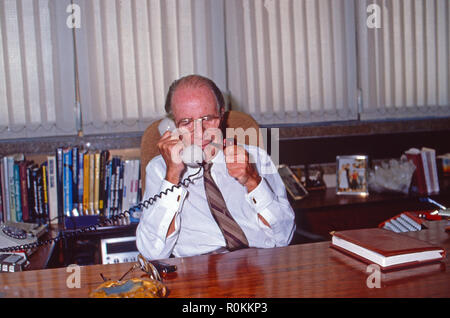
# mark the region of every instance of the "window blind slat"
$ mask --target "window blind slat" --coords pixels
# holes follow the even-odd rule
[[[232,96],[234,108],[250,113],[262,124],[277,124],[356,119],[356,67],[350,65],[355,61],[350,59],[356,56],[354,37],[345,34],[354,22],[348,18],[355,14],[354,7],[343,1],[284,0],[280,1],[267,0],[251,1],[230,0],[225,2],[227,24],[228,85]]]
[[[76,29],[77,53],[79,64],[81,105],[83,112],[83,129],[85,134],[134,131],[142,131],[148,126],[149,122],[165,115],[164,104],[167,90],[172,81],[184,75],[198,73],[214,79],[213,63],[225,64],[224,56],[213,56],[214,51],[208,48],[214,37],[220,38],[220,34],[215,34],[212,30],[221,30],[211,25],[219,22],[209,18],[211,7],[210,1],[178,0],[158,0],[120,1],[78,0],[83,13],[92,8],[101,13],[86,14],[84,22],[89,28]]]
[[[75,117],[67,109],[73,110],[74,104],[74,89],[73,44],[71,36],[71,31],[66,24],[66,9],[71,0],[16,0],[6,0],[0,2],[0,107],[2,115],[0,122],[0,139],[21,138],[69,134],[75,134]]]
[[[385,0],[376,2],[380,9],[381,28],[368,28],[366,21],[367,15],[358,15],[358,28],[357,39],[360,49],[358,53],[360,85],[363,95],[363,105],[361,112],[361,119],[371,119],[437,117],[450,115],[450,101],[448,93],[448,86],[450,71],[448,67],[449,53],[448,45],[450,35],[449,28],[448,1],[434,0],[427,1],[419,0],[391,1]],[[363,12],[372,1],[357,1],[358,12]]]

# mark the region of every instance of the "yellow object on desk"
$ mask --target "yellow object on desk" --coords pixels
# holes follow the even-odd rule
[[[107,281],[103,283],[95,290],[88,296],[91,298],[164,298],[167,294],[167,290],[164,284],[158,281],[151,279],[132,278],[124,281]]]

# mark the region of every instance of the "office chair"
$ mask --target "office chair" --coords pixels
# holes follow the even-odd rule
[[[141,140],[141,169],[142,191],[143,194],[145,191],[145,176],[146,172],[145,170],[148,163],[156,156],[160,154],[157,147],[157,143],[161,137],[158,128],[161,119],[152,123],[145,131]],[[245,131],[249,128],[255,128],[258,133],[257,144],[255,145],[262,148],[263,143],[262,136],[259,130],[259,126],[255,120],[248,114],[238,111],[230,111],[228,116],[227,127],[232,128],[241,128]],[[245,144],[251,144],[249,138],[246,138]]]

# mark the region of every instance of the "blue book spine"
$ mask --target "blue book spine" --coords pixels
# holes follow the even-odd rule
[[[10,208],[9,215],[10,213],[10,217],[9,221],[16,222],[16,206],[15,201],[16,203],[15,197],[15,193],[14,170],[14,158],[12,157],[8,157],[8,177],[9,191],[10,195],[9,198]]]
[[[14,163],[14,175],[15,193],[16,221],[17,222],[22,222],[22,214],[21,195],[21,187],[20,180],[19,165],[16,163]]]
[[[64,214],[69,217],[72,216],[73,201],[72,192],[72,152],[69,148],[69,150],[64,150],[63,157],[63,163],[64,169],[63,173],[64,197]]]

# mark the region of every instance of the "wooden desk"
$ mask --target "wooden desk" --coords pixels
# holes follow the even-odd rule
[[[329,247],[329,241],[269,249],[247,249],[224,254],[171,259],[165,261],[179,266],[177,272],[166,277],[165,282],[170,292],[169,297],[346,297],[450,297],[450,271],[446,268],[450,265],[449,256],[443,262],[421,267],[411,268],[381,276],[381,288],[368,288],[366,283],[370,273],[366,273],[366,265],[355,260]],[[81,267],[81,288],[67,288],[66,281],[72,273],[63,268],[0,274],[0,287],[8,286],[8,291],[15,292],[15,296],[34,297],[88,297],[89,293],[102,283],[100,273],[109,278],[117,279],[130,268],[129,264],[95,265]],[[446,221],[429,222],[427,230],[405,234],[423,239],[442,246],[450,252],[450,235],[444,231]],[[137,271],[127,277],[138,277],[143,272]]]
[[[336,195],[336,188],[328,188],[326,191],[312,192],[307,197],[302,200],[291,202],[292,206],[296,213],[296,219],[297,229],[307,232],[319,237],[316,241],[327,241],[331,239],[330,232],[333,231],[363,228],[373,228],[378,226],[382,222],[392,217],[405,211],[415,211],[434,210],[437,208],[432,204],[420,201],[418,196],[393,193],[385,193],[381,194],[373,193],[365,197],[348,195]],[[431,196],[434,200],[446,206],[450,206],[450,194],[448,189],[439,194]]]

